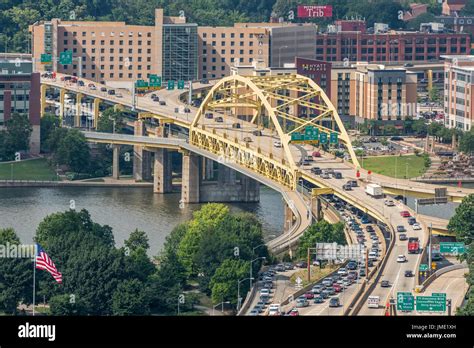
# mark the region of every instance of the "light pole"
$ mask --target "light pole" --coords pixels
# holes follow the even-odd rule
[[[215,312],[215,308],[220,305],[222,305],[222,309],[221,311],[223,314],[224,310],[224,304],[230,304],[230,301],[224,301],[214,306],[213,307],[213,316]]]
[[[113,134],[115,134],[116,120],[114,118],[110,117],[107,118],[112,121],[113,121]]]
[[[252,279],[254,279],[253,276],[253,271],[252,267],[253,263],[254,262],[260,259],[266,259],[266,257],[259,257],[255,258],[255,259],[251,261],[250,266],[250,275],[249,279],[250,289],[252,288]]]
[[[252,255],[254,255],[255,249],[256,249],[267,244],[263,243],[257,246],[252,249]]]
[[[245,281],[250,278],[246,278],[245,278],[243,279],[238,281],[238,290],[237,307],[237,313],[240,309],[241,304],[240,291],[240,283]],[[255,278],[251,278],[249,279],[252,280]]]
[[[281,67],[281,49],[285,48],[289,48],[288,47],[287,45],[283,46],[282,46],[278,48],[279,54],[279,62],[278,67]]]

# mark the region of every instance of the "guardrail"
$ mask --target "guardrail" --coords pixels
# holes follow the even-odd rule
[[[243,304],[242,305],[238,313],[237,312],[237,316],[244,316],[245,314],[248,310],[254,299],[257,292],[257,286],[258,280],[252,287],[252,288],[248,293]]]
[[[421,285],[422,287],[419,292],[423,292],[427,286],[428,286],[437,278],[441,275],[448,272],[460,269],[464,269],[464,268],[468,269],[468,267],[467,263],[463,262],[464,263],[449,266],[441,268],[442,269],[438,270],[427,278],[424,281]]]
[[[390,233],[390,243],[382,262],[380,262],[368,276],[365,285],[361,287],[361,291],[356,295],[352,303],[352,309],[348,310],[346,315],[353,314],[353,315],[357,314],[360,310],[362,306],[367,300],[370,294],[375,288],[381,276],[386,263],[393,248],[395,244],[395,233],[391,225],[386,225]],[[372,275],[375,279],[369,286],[366,291],[362,291],[362,287],[364,290],[367,283],[372,277]]]

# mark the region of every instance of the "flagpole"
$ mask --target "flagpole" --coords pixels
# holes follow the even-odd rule
[[[33,316],[35,316],[35,284],[36,266],[36,258],[37,250],[37,246],[35,243],[34,252],[34,266],[33,283]]]

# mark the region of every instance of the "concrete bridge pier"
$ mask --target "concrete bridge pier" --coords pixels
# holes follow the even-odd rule
[[[171,154],[170,150],[164,149],[156,149],[154,152],[154,172],[153,176],[154,178],[153,183],[154,183],[153,187],[154,193],[168,193],[172,192],[172,171]]]
[[[134,145],[133,171],[133,177],[135,181],[148,181],[152,179],[151,170],[151,154],[149,151],[145,150],[144,146],[138,145]],[[134,136],[142,136],[146,135],[146,127],[143,121],[139,120],[134,122]]]
[[[321,200],[320,198],[316,196],[311,198],[311,209],[312,213],[316,218],[317,221],[319,221],[323,219],[322,209]]]
[[[118,180],[120,175],[120,145],[117,144],[113,144],[113,155],[112,174],[112,178]]]
[[[200,180],[201,182],[200,173],[200,157],[196,154],[194,154],[188,151],[183,151],[182,162],[182,188],[181,199],[182,203],[200,203]]]

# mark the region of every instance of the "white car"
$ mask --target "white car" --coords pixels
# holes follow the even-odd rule
[[[406,257],[403,255],[398,255],[397,260],[398,263],[402,263],[406,262]]]
[[[282,143],[279,141],[274,141],[273,145],[275,146],[273,147],[280,148],[282,147]]]
[[[281,315],[281,311],[280,308],[281,308],[280,304],[272,304],[269,306],[269,310],[268,315],[271,316],[277,316]]]
[[[422,228],[420,224],[418,223],[416,223],[412,225],[413,230],[421,230]]]
[[[342,275],[343,275],[343,276],[348,274],[345,268],[342,268],[338,270],[337,274]]]
[[[395,205],[393,201],[394,200],[386,199],[388,200],[384,200],[386,201],[384,202],[386,206],[395,206]]]

